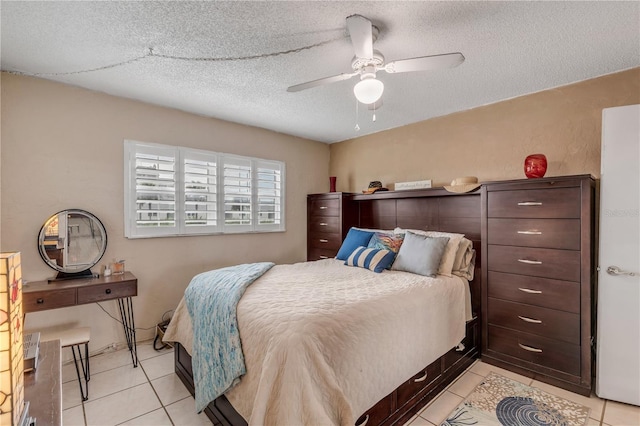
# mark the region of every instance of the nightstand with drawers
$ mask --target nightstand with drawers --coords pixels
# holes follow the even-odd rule
[[[592,298],[595,293],[594,259],[595,181],[589,176],[569,176],[561,177],[500,182],[484,184],[482,196],[482,237],[483,245],[482,272],[482,359],[490,363],[584,395],[590,394],[592,383],[592,340],[595,330],[595,311]]]
[[[335,257],[350,227],[357,226],[358,216],[358,206],[350,199],[351,193],[336,192],[317,194],[311,194],[307,196],[307,261],[316,260]]]

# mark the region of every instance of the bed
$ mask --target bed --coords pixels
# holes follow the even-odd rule
[[[478,283],[454,275],[431,278],[408,272],[388,270],[378,274],[363,268],[346,266],[343,260],[327,259],[319,261],[274,266],[249,286],[237,305],[238,327],[241,335],[246,371],[237,385],[210,403],[204,411],[215,424],[402,424],[472,363],[478,351]],[[463,231],[472,239],[479,239],[479,212],[472,207],[480,200],[476,195],[452,196],[437,190],[404,193],[396,196],[353,198],[359,204],[360,226],[391,225],[390,215],[380,215],[375,212],[388,212],[392,202],[394,212],[393,225],[416,225],[416,218],[427,219],[430,230],[445,225],[448,231]],[[164,340],[175,341],[176,372],[191,392],[195,390],[191,355],[194,341],[190,318],[183,299],[175,313]]]

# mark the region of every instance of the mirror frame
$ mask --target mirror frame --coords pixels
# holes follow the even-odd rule
[[[45,263],[50,267],[58,272],[57,277],[48,280],[51,281],[78,278],[94,277],[95,275],[91,272],[91,268],[95,266],[102,258],[106,252],[107,242],[107,232],[102,222],[94,215],[86,210],[78,209],[67,209],[58,212],[50,216],[43,224],[38,235],[38,252]],[[52,260],[48,255],[44,243],[46,234],[46,230],[51,221],[55,218],[62,214],[70,215],[75,214],[85,216],[95,224],[103,237],[103,241],[102,245],[99,249],[100,253],[93,259],[88,262],[85,269],[79,268],[72,268],[61,266]],[[65,244],[69,243],[65,240]]]

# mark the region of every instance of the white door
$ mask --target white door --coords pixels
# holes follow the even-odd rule
[[[602,398],[640,405],[640,178],[640,105],[603,109],[600,202],[599,255],[597,323],[597,347],[596,394]]]

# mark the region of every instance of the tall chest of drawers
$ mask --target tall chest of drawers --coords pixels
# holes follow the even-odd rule
[[[349,228],[358,224],[358,206],[350,199],[353,194],[342,192],[332,192],[319,194],[311,194],[307,196],[307,257],[309,261],[335,257]]]
[[[482,243],[483,247],[482,270],[482,359],[487,362],[584,395],[590,394],[592,383],[592,337],[594,333],[595,306],[592,299],[595,294],[594,238],[595,230],[595,182],[589,175],[498,182],[485,184],[482,190]]]

